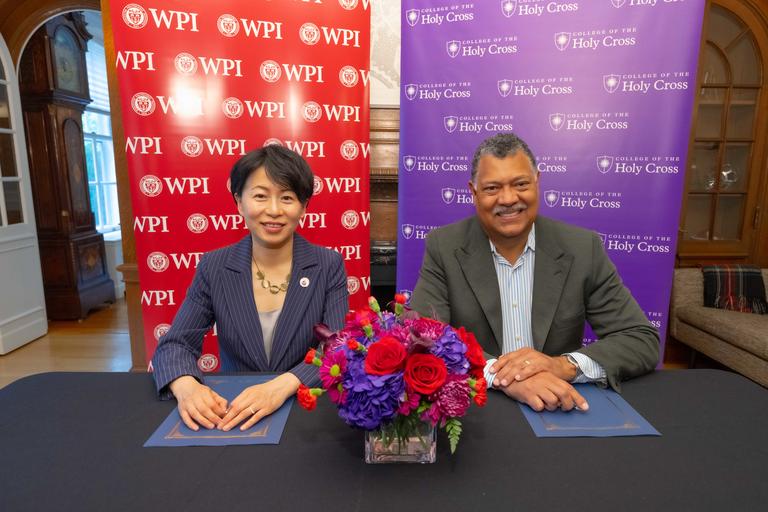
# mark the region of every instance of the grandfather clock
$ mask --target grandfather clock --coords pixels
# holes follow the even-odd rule
[[[47,313],[50,319],[83,319],[89,310],[105,302],[114,302],[114,285],[107,272],[103,236],[96,231],[94,216],[91,210],[81,117],[90,101],[85,60],[86,43],[90,38],[81,13],[70,13],[51,19],[35,32],[23,53],[20,68],[20,87],[40,252]]]

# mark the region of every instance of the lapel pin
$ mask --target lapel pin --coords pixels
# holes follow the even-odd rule
[[[304,288],[306,288],[308,287],[310,282],[308,278],[306,277],[302,277],[299,282],[300,286]]]

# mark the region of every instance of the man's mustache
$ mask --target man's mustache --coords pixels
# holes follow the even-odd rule
[[[528,205],[522,202],[517,202],[512,205],[506,206],[495,206],[493,210],[493,215],[514,214],[526,210],[528,207]]]

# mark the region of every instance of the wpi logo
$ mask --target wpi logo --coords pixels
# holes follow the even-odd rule
[[[239,30],[239,24],[237,19],[233,16],[229,14],[223,14],[218,18],[217,23],[217,27],[220,33],[226,37],[234,37],[238,34]]]
[[[342,215],[341,219],[343,227],[350,230],[355,229],[358,225],[360,220],[359,216],[357,212],[353,210],[346,210]]]
[[[358,0],[339,0],[339,3],[341,7],[347,10],[351,10],[355,9],[358,4]]]
[[[517,4],[517,0],[501,0],[501,9],[504,16],[509,18],[514,15],[516,10]]]
[[[358,278],[350,275],[347,279],[347,287],[349,295],[352,295],[358,292],[360,288],[360,282]]]
[[[305,121],[314,123],[320,119],[322,115],[322,110],[321,106],[317,103],[313,101],[308,101],[303,104],[302,111],[302,115]]]
[[[197,69],[197,62],[194,56],[188,53],[182,52],[175,57],[174,62],[175,67],[178,72],[184,75],[191,75],[195,73]]]
[[[269,145],[274,145],[283,146],[283,142],[276,138],[269,138],[263,143],[263,147],[265,147]]]
[[[616,8],[620,8],[624,5],[626,0],[611,0],[612,5]]]
[[[621,83],[620,75],[611,74],[609,75],[603,75],[603,85],[605,90],[609,93],[614,93],[618,88]]]
[[[564,125],[565,118],[564,114],[560,113],[549,114],[549,123],[551,128],[555,131],[559,131]]]
[[[207,230],[209,223],[208,219],[204,215],[196,213],[189,216],[187,220],[187,226],[190,231],[196,234],[200,234]]]
[[[299,30],[299,34],[301,41],[305,44],[310,45],[314,45],[318,43],[320,39],[321,35],[320,30],[316,24],[309,22],[302,25]]]
[[[153,331],[154,338],[158,341],[159,341],[161,337],[167,333],[170,329],[172,325],[165,323],[161,323],[156,326]]]
[[[244,112],[244,107],[242,102],[237,98],[233,97],[229,97],[224,100],[222,104],[222,110],[225,115],[229,118],[234,119],[241,117]]]
[[[203,145],[201,139],[195,136],[187,136],[182,139],[181,144],[181,149],[183,153],[187,156],[192,157],[196,157],[200,155],[203,151]]]
[[[445,117],[444,118],[444,127],[448,133],[450,133],[454,132],[458,124],[458,118],[455,116],[447,116]]]
[[[446,50],[448,54],[451,58],[455,58],[458,54],[461,49],[461,42],[457,40],[451,40],[446,43]]]
[[[155,99],[150,95],[144,92],[140,92],[133,95],[131,99],[131,106],[135,113],[142,116],[149,116],[155,111]]]
[[[278,63],[272,60],[266,60],[261,64],[260,69],[260,74],[263,79],[269,83],[273,83],[280,79],[282,72]]]
[[[449,204],[453,203],[457,191],[453,188],[442,188],[441,193],[442,200],[445,204]]]
[[[127,26],[133,29],[140,29],[147,25],[148,18],[147,13],[140,5],[132,3],[125,6],[122,11],[122,18]]]
[[[405,94],[408,100],[413,100],[416,96],[418,92],[418,85],[414,84],[407,84],[405,87]]]
[[[554,207],[557,203],[560,197],[560,192],[553,190],[545,191],[545,200],[546,204],[550,207]]]
[[[411,9],[407,11],[406,12],[406,17],[408,24],[412,27],[413,27],[417,24],[419,19],[420,11],[419,9]]]
[[[313,179],[313,195],[316,195],[322,192],[324,187],[323,182],[318,176],[314,176]]]
[[[613,157],[603,155],[596,158],[597,165],[600,172],[604,174],[610,171],[612,167],[614,161]]]
[[[415,231],[414,225],[410,224],[403,224],[401,227],[401,232],[404,238],[406,239],[410,239],[412,238]]]
[[[215,355],[211,354],[203,354],[198,360],[198,366],[201,371],[206,372],[210,372],[216,369],[218,365],[218,360]]]
[[[603,233],[599,233],[598,231],[597,235],[598,234],[600,238],[603,245],[605,245],[607,240],[607,235]]]
[[[148,197],[154,197],[158,195],[162,192],[163,186],[161,180],[157,177],[153,175],[146,175],[141,178],[139,186],[142,193]]]
[[[504,79],[497,82],[497,87],[499,94],[503,97],[507,97],[510,93],[512,89],[512,84],[511,80]]]
[[[416,159],[415,157],[410,155],[407,155],[403,157],[403,164],[407,171],[412,171],[416,163]]]
[[[554,41],[556,46],[558,50],[563,51],[568,48],[571,38],[571,32],[561,32],[554,35]]]
[[[357,143],[351,140],[346,140],[340,145],[340,150],[341,156],[345,159],[349,161],[355,160],[359,154],[359,149]]]
[[[168,269],[170,261],[167,255],[161,252],[157,251],[149,254],[147,258],[147,264],[150,269],[151,270],[158,273],[163,272]]]
[[[343,66],[339,72],[339,79],[342,84],[343,85],[350,88],[356,86],[359,80],[357,71],[354,67],[350,66]]]

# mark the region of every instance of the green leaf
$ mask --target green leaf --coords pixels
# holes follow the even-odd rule
[[[455,453],[462,431],[461,422],[455,418],[451,418],[446,422],[445,429],[449,439],[450,445],[450,450],[452,454]]]

